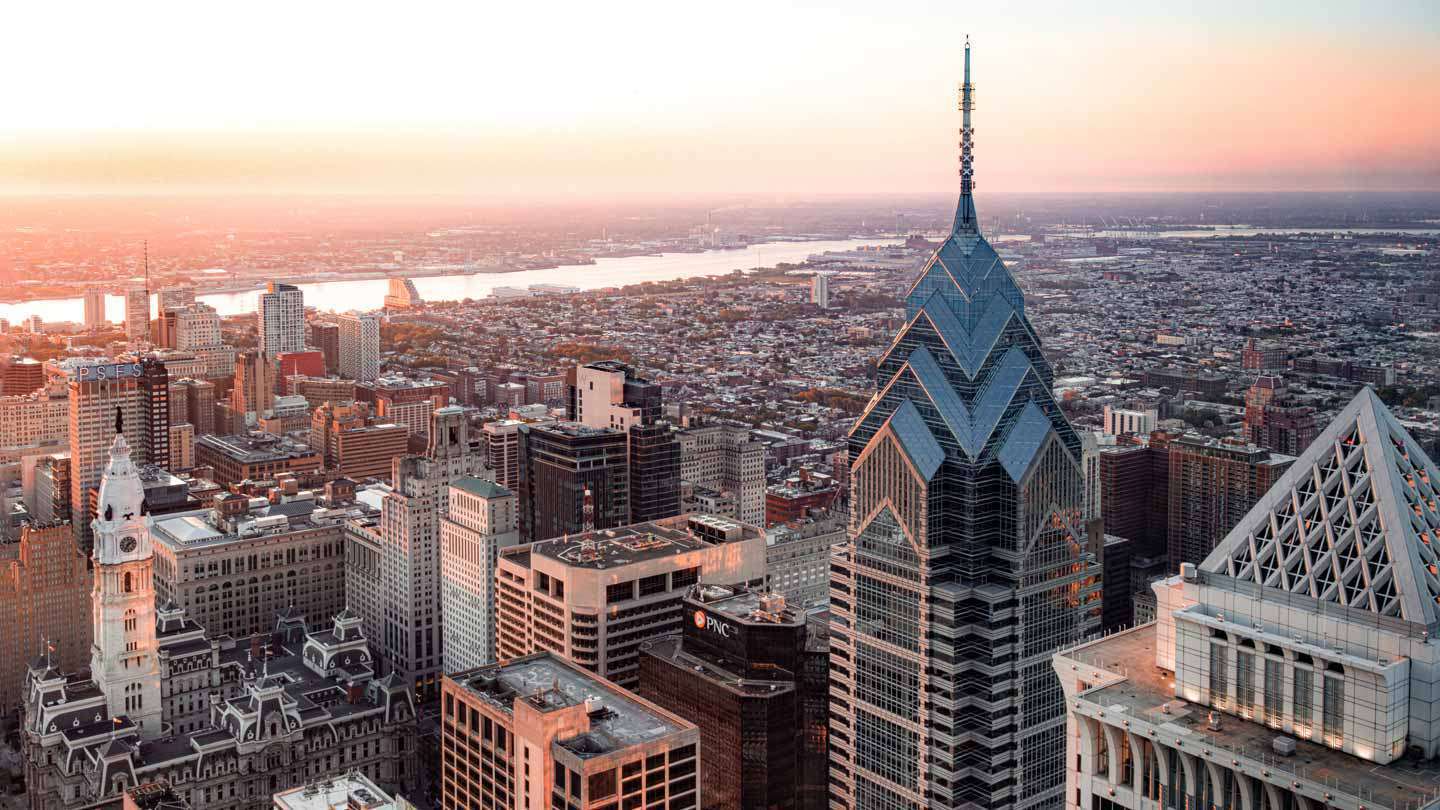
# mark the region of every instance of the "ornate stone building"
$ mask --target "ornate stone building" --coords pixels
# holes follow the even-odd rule
[[[358,617],[343,611],[328,630],[306,633],[303,616],[280,613],[273,632],[240,639],[207,633],[170,602],[154,607],[150,529],[138,476],[123,436],[116,436],[101,488],[95,534],[92,680],[59,671],[47,657],[31,663],[25,679],[25,760],[32,809],[57,810],[103,806],[119,802],[126,788],[163,780],[196,808],[269,808],[274,793],[337,771],[358,771],[387,788],[408,786],[416,776],[414,706],[405,684],[393,678],[376,678]]]

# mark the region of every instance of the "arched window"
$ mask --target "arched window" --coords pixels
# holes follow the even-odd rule
[[[130,572],[125,572],[123,578],[123,591],[128,593],[132,591],[132,576]]]

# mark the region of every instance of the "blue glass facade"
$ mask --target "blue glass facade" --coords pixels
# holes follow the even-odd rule
[[[832,568],[831,704],[831,808],[1029,807],[1059,806],[1063,787],[1064,712],[1059,683],[1050,666],[1051,654],[1098,630],[1100,615],[1099,571],[1081,523],[1084,489],[1080,440],[1053,398],[1053,375],[1025,313],[1023,296],[1002,260],[979,231],[971,189],[968,54],[962,144],[962,192],[951,234],[933,255],[906,297],[907,322],[879,362],[880,389],[849,436],[852,467],[852,539]]]

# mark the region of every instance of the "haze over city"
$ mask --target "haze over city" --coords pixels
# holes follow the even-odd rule
[[[185,192],[447,194],[506,199],[756,192],[855,194],[951,191],[954,177],[955,95],[964,33],[988,44],[986,75],[977,92],[988,192],[1142,191],[1433,190],[1440,186],[1440,109],[1432,95],[1440,79],[1440,13],[1426,1],[1386,3],[1383,17],[1368,3],[1041,3],[972,5],[908,0],[887,4],[740,2],[719,8],[668,3],[412,4],[402,14],[389,4],[248,4],[244,13],[203,4],[24,4],[7,10],[7,30],[56,34],[12,37],[0,58],[8,95],[0,120],[0,192],[181,193]]]

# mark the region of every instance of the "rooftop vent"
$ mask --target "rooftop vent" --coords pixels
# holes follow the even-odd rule
[[[1283,756],[1293,756],[1296,750],[1296,742],[1293,738],[1285,736],[1280,736],[1273,739],[1272,746],[1273,751],[1278,755]]]

